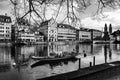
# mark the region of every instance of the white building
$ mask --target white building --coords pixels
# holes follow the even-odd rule
[[[44,37],[47,39],[44,41],[48,41],[52,42],[57,41],[57,23],[52,17],[51,19],[41,23],[39,30],[40,32],[44,34]]]
[[[78,34],[79,39],[78,37],[79,41],[91,40],[91,31],[90,33],[89,29],[80,28]]]
[[[64,24],[58,24],[58,41],[72,41],[76,40],[76,29],[70,25]]]
[[[2,41],[6,40],[4,41],[10,41],[11,39],[11,26],[12,20],[11,22],[11,17],[10,17],[6,15],[0,15],[0,40]]]
[[[91,31],[92,39],[95,40],[103,38],[102,37],[103,32],[99,30],[93,29],[88,30]]]

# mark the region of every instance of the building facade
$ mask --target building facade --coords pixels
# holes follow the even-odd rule
[[[91,40],[91,31],[90,33],[89,29],[80,28],[78,34],[80,35],[78,36],[79,38],[78,37],[79,41]]]
[[[111,35],[113,36],[112,39],[112,40],[117,41],[119,41],[120,43],[120,30],[118,30],[114,31]]]
[[[35,34],[34,33],[26,32],[20,32],[18,36],[18,42],[21,41],[19,42],[28,43],[35,43],[36,41]]]
[[[57,23],[52,17],[51,19],[41,23],[39,30],[42,34],[43,32],[45,39],[44,37],[44,41],[47,41],[52,42],[57,41],[57,32],[58,34],[57,29]]]
[[[10,41],[11,39],[11,26],[12,20],[11,22],[11,17],[10,17],[6,15],[0,15],[0,41]]]
[[[76,29],[73,27],[69,25],[65,24],[58,24],[57,29],[58,27],[57,31],[58,29],[58,41],[75,41],[76,39]]]
[[[88,30],[91,31],[91,36],[92,40],[100,40],[102,37],[103,32],[99,30],[93,29]]]

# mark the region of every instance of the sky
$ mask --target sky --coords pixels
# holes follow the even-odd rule
[[[119,27],[120,25],[120,9],[108,9],[104,10],[103,14],[104,15],[100,14],[96,16],[92,16],[95,14],[97,7],[94,5],[93,5],[89,7],[83,12],[85,13],[80,13],[79,16],[81,20],[82,27],[92,28],[96,29],[103,30],[105,24],[106,22],[109,27],[110,22],[113,26],[113,29],[116,30],[116,29],[120,29]],[[9,15],[7,16],[11,16],[11,13],[13,13],[13,6],[11,5],[9,0],[0,0],[0,15],[4,15],[6,13]],[[48,14],[47,12],[46,14],[49,20],[50,17],[51,19],[51,15],[54,15],[53,11],[51,10],[55,8],[53,6],[53,8],[48,10]],[[62,14],[58,16],[57,22],[58,20],[58,23],[60,19],[64,19],[63,18],[66,13],[62,12],[61,12]],[[62,10],[64,9],[66,8],[62,8]]]

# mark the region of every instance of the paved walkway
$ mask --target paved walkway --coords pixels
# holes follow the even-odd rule
[[[37,80],[74,80],[84,76],[84,77],[94,73],[97,73],[105,70],[114,68],[120,66],[120,61],[118,61],[114,62],[105,64],[102,64],[90,67],[86,68],[71,72],[57,75],[53,76],[40,79]]]

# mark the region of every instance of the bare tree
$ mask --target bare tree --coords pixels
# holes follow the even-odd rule
[[[33,16],[31,14],[33,12],[40,18],[41,22],[46,20],[46,12],[48,7],[50,7],[50,5],[58,5],[60,6],[56,9],[58,10],[53,10],[57,13],[56,14],[54,18],[55,18],[55,21],[60,13],[61,7],[65,6],[66,4],[66,10],[63,11],[66,13],[66,17],[60,22],[65,22],[63,21],[67,20],[68,24],[77,23],[75,22],[80,21],[79,15],[78,17],[77,14],[81,14],[80,13],[85,11],[89,6],[93,5],[93,3],[96,3],[97,5],[97,9],[95,15],[99,15],[97,14],[102,13],[104,8],[112,8],[114,9],[119,7],[120,5],[120,0],[25,0],[27,1],[29,5],[28,12],[25,13],[21,18],[25,17],[26,15],[30,13],[30,14],[33,19]],[[11,2],[14,6],[18,4],[15,3],[15,1],[10,0]],[[34,21],[36,22],[38,21],[35,21],[35,18]]]

